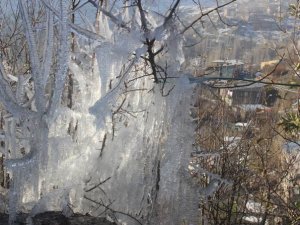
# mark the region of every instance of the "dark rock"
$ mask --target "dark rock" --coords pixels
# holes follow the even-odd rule
[[[34,217],[33,218],[33,224],[36,225],[60,225],[64,224],[66,225],[70,225],[68,218],[67,218],[60,212],[45,212],[40,214],[39,214]]]
[[[71,217],[66,217],[60,212],[45,212],[39,214],[32,218],[32,220],[34,225],[116,225],[116,224],[108,221],[104,218],[93,217],[89,215],[84,215],[76,214]],[[28,214],[19,214],[17,217],[16,225],[25,225],[26,223],[26,219],[28,216]],[[8,225],[8,215],[6,214],[0,214],[0,225]]]
[[[7,225],[8,223],[8,215],[4,214],[0,214],[0,225]]]

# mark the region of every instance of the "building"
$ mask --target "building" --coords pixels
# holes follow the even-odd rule
[[[277,100],[278,96],[278,91],[275,89],[264,84],[260,83],[256,83],[251,85],[243,87],[232,88],[230,91],[232,92],[232,105],[255,105],[274,106]]]
[[[205,73],[206,75],[219,77],[230,78],[236,77],[242,72],[244,67],[244,63],[242,61],[238,60],[216,60],[212,62],[211,62],[210,66],[207,67],[205,71]]]
[[[249,86],[243,87],[234,88],[230,91],[232,91],[232,105],[245,105],[252,104],[250,105],[257,104],[263,104],[264,102],[264,98],[263,89],[265,85],[260,83],[256,83]]]

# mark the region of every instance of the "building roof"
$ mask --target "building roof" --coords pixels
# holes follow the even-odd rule
[[[255,89],[262,88],[265,86],[266,86],[266,84],[260,83],[254,83],[248,86],[245,86],[239,87],[239,85],[245,85],[250,83],[248,82],[240,82],[236,84],[238,86],[230,89],[233,90],[244,90],[251,91],[251,89]]]
[[[213,63],[218,64],[222,64],[220,65],[225,67],[228,66],[233,66],[244,65],[244,63],[243,62],[239,60],[234,59],[232,60],[215,60],[211,62]]]
[[[249,111],[264,110],[269,110],[270,108],[261,104],[243,104],[239,105],[239,108],[243,109],[241,110]]]

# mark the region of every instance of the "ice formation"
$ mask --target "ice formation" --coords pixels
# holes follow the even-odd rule
[[[60,1],[59,11],[46,0],[41,1],[47,10],[47,32],[42,67],[39,61],[33,33],[26,8],[20,0],[22,12],[27,30],[27,38],[31,51],[32,76],[34,80],[35,101],[31,103],[35,111],[30,112],[31,119],[24,119],[28,114],[24,107],[20,113],[16,105],[9,106],[7,99],[2,99],[13,111],[14,118],[7,118],[6,126],[7,146],[5,154],[11,159],[5,163],[12,175],[12,182],[10,190],[9,207],[12,225],[17,211],[27,211],[32,215],[49,210],[60,210],[67,214],[71,211],[105,216],[132,224],[197,224],[199,215],[198,209],[199,191],[192,181],[188,169],[188,165],[193,142],[193,125],[189,112],[192,99],[193,87],[185,76],[179,72],[180,65],[184,60],[182,49],[182,40],[176,29],[176,25],[171,20],[166,24],[148,15],[149,31],[145,34],[140,29],[141,25],[136,10],[128,8],[123,13],[106,11],[103,7],[99,11],[98,24],[92,32],[67,21],[67,1]],[[149,71],[142,59],[148,52],[143,39],[150,38],[157,39],[156,51],[162,46],[167,50],[157,61],[162,65],[169,64],[166,68],[170,78],[154,85],[151,75],[144,77]],[[67,73],[67,61],[74,80],[73,107],[59,106],[59,99],[64,95],[63,90]],[[77,34],[78,51],[69,55],[67,41],[69,29]],[[55,77],[50,78],[51,60],[55,45],[59,46]],[[54,16],[62,38],[57,43],[53,43]],[[52,78],[54,84],[49,103],[45,100],[50,97],[44,95]],[[19,87],[18,101],[23,101],[26,90]],[[18,128],[26,138],[16,137]],[[20,80],[27,88],[28,93],[30,84]],[[24,148],[25,153],[20,154],[20,147]]]

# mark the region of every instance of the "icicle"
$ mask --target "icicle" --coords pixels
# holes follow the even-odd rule
[[[97,22],[99,27],[98,26],[99,31],[98,31],[101,36],[105,37],[106,40],[111,41],[112,41],[113,34],[109,26],[109,23],[107,17],[103,14],[104,13],[100,11],[100,14]]]

